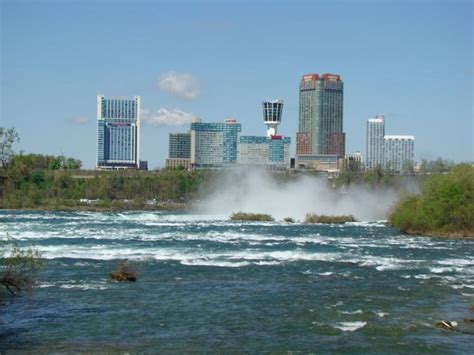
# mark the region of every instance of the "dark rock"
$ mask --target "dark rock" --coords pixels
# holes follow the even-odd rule
[[[453,324],[449,321],[439,321],[441,322],[437,322],[436,325],[437,327],[452,331],[456,331],[457,330]]]
[[[127,260],[126,260],[119,263],[116,268],[113,272],[109,274],[110,279],[117,281],[128,281],[135,282],[137,278],[137,273],[135,269],[131,266],[129,264]]]

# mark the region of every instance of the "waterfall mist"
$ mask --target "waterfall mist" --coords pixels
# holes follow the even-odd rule
[[[398,192],[389,188],[375,190],[367,186],[351,186],[343,192],[331,188],[324,177],[310,176],[306,175],[294,176],[279,175],[260,169],[246,169],[242,168],[223,172],[211,183],[205,196],[195,207],[201,212],[222,215],[227,215],[239,211],[255,213],[268,213],[278,220],[288,217],[301,220],[309,213],[329,215],[353,215],[358,221],[373,221],[385,219],[390,208],[398,196]]]

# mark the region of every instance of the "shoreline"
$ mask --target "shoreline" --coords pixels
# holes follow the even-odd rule
[[[115,212],[138,211],[167,211],[171,212],[178,211],[190,211],[193,207],[188,203],[184,204],[180,203],[170,203],[166,204],[161,204],[146,206],[92,206],[88,205],[68,206],[51,207],[51,206],[26,207],[22,208],[8,208],[2,207],[1,210],[10,211],[28,211],[61,212]]]
[[[471,240],[474,239],[474,231],[455,231],[451,232],[441,231],[423,231],[411,230],[408,230],[404,231],[400,231],[403,233],[416,236],[427,237],[453,238],[454,239],[467,239]],[[393,228],[397,228],[395,227],[391,226]]]

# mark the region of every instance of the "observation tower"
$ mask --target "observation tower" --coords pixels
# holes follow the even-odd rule
[[[283,106],[283,100],[274,99],[276,100],[266,100],[262,102],[263,110],[263,116],[264,122],[267,127],[267,137],[271,138],[273,136],[277,136],[277,128],[281,121]]]

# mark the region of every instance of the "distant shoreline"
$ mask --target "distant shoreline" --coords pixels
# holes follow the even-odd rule
[[[189,211],[191,208],[191,204],[187,203],[183,204],[179,203],[170,203],[166,204],[161,204],[146,206],[91,206],[87,205],[67,206],[52,207],[48,206],[29,207],[21,208],[2,208],[2,210],[21,211],[29,211],[62,212],[114,212],[137,211],[167,211],[171,212],[178,211]]]

